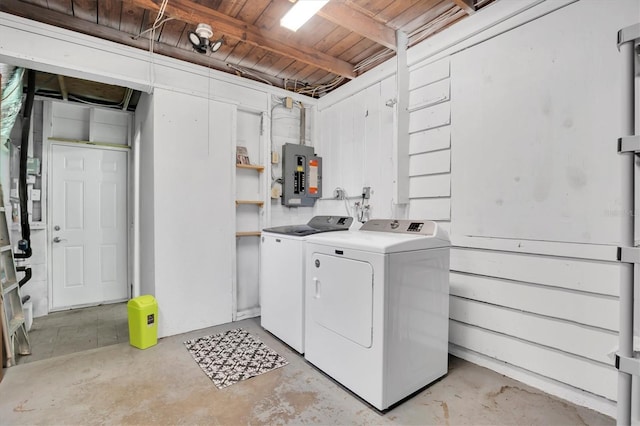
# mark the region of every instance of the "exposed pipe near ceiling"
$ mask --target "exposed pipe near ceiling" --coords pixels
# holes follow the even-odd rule
[[[306,143],[306,111],[304,106],[301,101],[299,104],[300,110],[300,145],[305,145]]]

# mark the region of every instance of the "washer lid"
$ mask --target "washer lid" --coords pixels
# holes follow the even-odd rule
[[[314,216],[307,224],[295,225],[287,225],[263,229],[264,232],[268,232],[302,237],[314,234],[327,232],[348,230],[353,221],[353,217],[335,216]]]
[[[450,242],[445,231],[440,228],[437,223],[432,222],[434,227],[431,235],[394,232],[375,231],[365,230],[313,235],[308,237],[306,241],[311,244],[316,244],[333,247],[337,249],[350,249],[378,253],[392,253],[437,248],[446,247],[450,247]]]

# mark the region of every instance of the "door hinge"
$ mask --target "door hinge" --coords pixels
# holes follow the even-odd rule
[[[617,260],[624,263],[631,263],[640,264],[640,248],[636,247],[617,247]]]
[[[623,44],[640,38],[640,23],[638,23],[633,25],[626,27],[618,31],[618,36],[617,45],[619,51],[622,44]]]
[[[640,153],[640,135],[634,135],[632,136],[622,137],[618,139],[618,153],[622,153],[631,152],[638,154]]]
[[[633,357],[624,357],[617,354],[615,356],[615,367],[620,371],[633,375],[640,376],[640,359]]]

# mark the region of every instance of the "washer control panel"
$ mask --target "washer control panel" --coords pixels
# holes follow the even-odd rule
[[[362,231],[370,231],[387,232],[413,234],[429,236],[435,236],[437,228],[437,224],[432,221],[400,220],[390,219],[373,219],[366,222],[360,229]]]

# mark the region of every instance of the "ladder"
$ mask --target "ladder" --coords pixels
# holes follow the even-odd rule
[[[0,319],[2,327],[3,342],[7,356],[6,365],[8,367],[16,364],[16,354],[23,355],[29,355],[31,351],[25,321],[19,283],[17,277],[13,252],[10,239],[6,210],[3,204],[4,199],[1,184],[0,186],[0,285],[1,289],[0,298]]]

